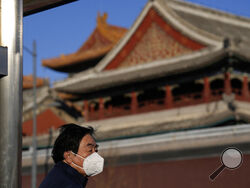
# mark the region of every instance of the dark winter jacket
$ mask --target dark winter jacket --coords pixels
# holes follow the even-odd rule
[[[57,162],[53,168],[46,177],[41,184],[39,188],[85,188],[85,187],[87,183],[88,179],[82,175],[76,170],[67,164],[63,162]]]

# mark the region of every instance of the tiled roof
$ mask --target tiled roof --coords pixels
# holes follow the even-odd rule
[[[27,75],[29,76],[23,76],[23,89],[28,89],[33,88],[33,76],[31,75]],[[39,87],[45,85],[46,81],[45,79],[41,78],[37,78],[36,81],[36,86]]]
[[[64,100],[68,100],[77,99],[80,97],[77,95],[71,94],[60,92],[58,92],[57,95],[60,99]]]
[[[166,5],[170,7],[177,14],[179,18],[188,23],[201,30],[205,31],[218,37],[235,39],[243,41],[250,41],[250,19],[238,16],[228,13],[214,9],[209,8],[199,5],[188,2],[175,0],[176,1],[165,1]]]
[[[73,71],[69,71],[70,69],[67,70],[67,67],[71,67],[75,65],[75,64],[80,65],[78,64],[86,63],[88,61],[98,60],[105,56],[120,39],[125,33],[128,29],[107,24],[106,19],[107,19],[107,15],[105,12],[101,17],[99,13],[97,19],[97,26],[93,32],[87,40],[79,49],[79,50],[74,53],[67,55],[62,55],[59,57],[49,59],[45,59],[42,61],[42,65],[46,67],[60,71],[67,72],[75,72]],[[88,67],[84,67],[84,64],[83,65],[84,69],[95,65],[96,64],[90,65],[85,65]],[[80,71],[79,66],[77,71]]]

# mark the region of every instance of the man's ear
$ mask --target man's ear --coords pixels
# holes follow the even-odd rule
[[[73,163],[72,162],[71,155],[72,155],[70,151],[65,151],[64,154],[64,160],[69,164]]]

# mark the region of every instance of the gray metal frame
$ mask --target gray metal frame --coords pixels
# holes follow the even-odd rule
[[[1,46],[6,46],[8,49],[8,76],[0,78],[0,152],[1,150],[0,159],[0,177],[1,187],[5,187],[12,188],[21,187],[21,160],[22,136],[21,132],[22,128],[22,62],[22,34],[23,30],[22,26],[23,10],[23,0],[1,0]]]
[[[6,76],[8,73],[8,66],[7,62],[8,64],[7,57],[8,49],[5,47],[0,46],[0,77]]]

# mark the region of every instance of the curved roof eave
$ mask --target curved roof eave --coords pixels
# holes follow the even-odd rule
[[[185,72],[206,66],[213,63],[217,59],[227,54],[227,50],[226,52],[225,49],[217,47],[218,48],[209,48],[186,55],[164,60],[155,61],[154,63],[149,63],[135,66],[124,69],[120,69],[109,71],[98,72],[92,71],[86,72],[86,74],[80,74],[76,75],[72,78],[69,78],[63,81],[54,84],[54,88],[59,91],[67,92],[72,93],[79,93],[89,91],[98,88],[98,89],[110,86],[118,85],[136,80],[140,80],[147,79],[151,77],[158,77],[162,75],[173,75],[177,72]]]

